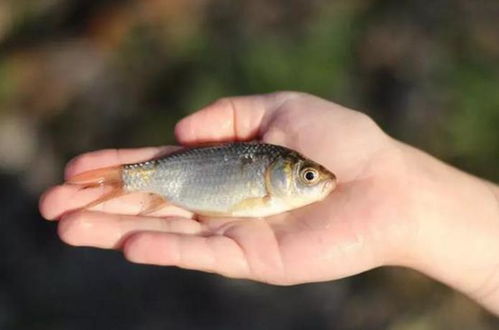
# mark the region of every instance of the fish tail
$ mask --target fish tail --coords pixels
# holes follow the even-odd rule
[[[95,206],[111,199],[119,197],[126,194],[123,184],[122,173],[122,166],[116,166],[114,167],[102,168],[88,171],[78,174],[67,179],[67,183],[71,184],[78,185],[84,188],[90,188],[102,186],[112,187],[110,191],[97,199],[84,206],[83,208],[89,208]]]
[[[116,166],[114,167],[110,167],[97,169],[84,172],[73,176],[67,179],[67,183],[80,185],[86,187],[94,187],[102,185],[123,185],[122,174],[122,170],[121,166]]]

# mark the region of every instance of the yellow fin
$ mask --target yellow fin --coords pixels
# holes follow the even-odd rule
[[[102,185],[102,184],[116,186],[120,186],[123,184],[121,174],[122,170],[121,166],[115,166],[113,167],[101,168],[87,171],[73,176],[67,179],[66,181],[71,184],[79,185],[85,187],[94,187]]]
[[[164,198],[158,195],[154,194],[149,194],[149,197],[145,207],[138,215],[140,216],[144,216],[152,213],[163,208],[164,207],[169,204]]]
[[[105,202],[112,199],[120,197],[126,194],[121,187],[112,186],[112,190],[110,192],[103,195],[97,199],[87,204],[80,209],[85,209],[90,208]]]
[[[72,176],[66,180],[67,183],[80,186],[83,188],[93,188],[101,186],[107,186],[111,187],[111,191],[82,207],[82,209],[90,208],[112,199],[119,197],[126,194],[123,188],[123,183],[121,175],[122,170],[121,166],[113,166],[115,167],[101,168],[88,171]]]
[[[270,200],[270,195],[266,195],[262,197],[253,197],[245,199],[231,207],[230,211],[229,213],[233,214],[238,213],[242,213],[249,210],[256,209],[266,208],[267,207]]]

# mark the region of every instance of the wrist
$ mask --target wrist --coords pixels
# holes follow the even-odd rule
[[[400,145],[407,165],[408,184],[411,192],[411,213],[417,229],[412,235],[407,253],[400,264],[420,271],[468,295],[495,313],[499,313],[499,194],[497,186],[458,170],[420,151],[405,145]]]

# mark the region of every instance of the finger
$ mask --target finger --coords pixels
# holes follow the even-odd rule
[[[249,270],[244,253],[239,245],[234,241],[228,237],[216,235],[206,237],[180,234],[149,232],[142,232],[131,235],[124,243],[124,253],[126,258],[130,261],[138,263],[171,266],[177,266],[182,268],[200,270],[210,272],[215,272],[226,276],[240,278],[245,278],[249,276]]]
[[[59,235],[62,240],[70,245],[81,246],[90,246],[102,248],[115,248],[120,247],[122,242],[131,234],[135,232],[149,231],[170,233],[193,234],[200,234],[203,230],[203,225],[194,220],[186,218],[162,218],[120,215],[116,215],[98,212],[85,211],[69,214],[63,217],[59,223],[58,228]]]
[[[83,188],[77,185],[64,184],[52,188],[42,195],[39,207],[41,215],[48,220],[56,220],[65,214],[82,208],[107,193],[111,188],[106,186],[91,188]],[[127,215],[137,215],[144,211],[148,206],[151,199],[151,195],[144,193],[133,193],[109,200],[88,209],[97,211]],[[183,209],[167,203],[165,206],[148,215],[151,216],[169,216],[192,217],[192,213]]]
[[[196,144],[210,142],[215,142],[239,140],[249,140],[257,138],[265,121],[273,111],[288,98],[295,96],[298,93],[286,92],[261,95],[233,97],[220,99],[178,122],[175,129],[175,133],[178,141],[183,144]]]
[[[107,149],[85,153],[70,160],[66,166],[65,173],[65,178],[71,177],[78,173],[97,168],[107,167],[150,160],[164,155],[177,150],[182,147],[174,146],[164,146],[160,147],[152,147],[129,149]]]

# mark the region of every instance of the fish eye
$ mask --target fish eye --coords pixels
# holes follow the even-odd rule
[[[315,183],[318,179],[319,178],[319,174],[317,170],[313,168],[306,168],[301,171],[301,178],[303,182],[307,184],[311,184]]]

